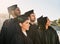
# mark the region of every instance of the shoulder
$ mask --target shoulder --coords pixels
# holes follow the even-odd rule
[[[6,19],[3,24],[6,24],[10,22],[12,20],[10,19]]]
[[[53,31],[57,31],[51,26],[49,26],[49,29]]]
[[[9,27],[11,20],[12,19],[6,19],[3,23],[1,30],[3,30],[4,28],[4,30]]]
[[[49,28],[51,32],[52,30],[52,33],[57,34],[56,30],[54,28],[50,26]]]
[[[24,44],[24,42],[23,37],[19,34],[16,33],[12,38],[12,43],[17,44]]]
[[[13,19],[7,19],[3,22],[3,26],[4,24],[5,26],[13,22]]]

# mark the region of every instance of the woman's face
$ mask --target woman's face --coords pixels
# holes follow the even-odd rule
[[[46,25],[50,26],[50,21],[47,17],[47,21]]]
[[[27,30],[29,30],[30,23],[29,25],[30,21],[28,20],[24,21],[26,22],[20,23],[19,23],[22,29]]]

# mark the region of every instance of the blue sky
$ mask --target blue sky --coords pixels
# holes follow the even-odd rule
[[[27,11],[32,10],[30,9],[34,9],[34,11],[36,15],[37,18],[41,16],[41,15],[46,16],[47,16],[51,19],[49,20],[54,20],[60,18],[60,0],[0,0],[0,13],[9,13],[7,11],[7,7],[11,6],[12,5],[17,4],[20,9],[22,14]]]

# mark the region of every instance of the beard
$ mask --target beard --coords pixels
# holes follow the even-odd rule
[[[35,22],[35,20],[31,20],[31,22]]]
[[[16,16],[20,16],[20,13],[18,13],[14,12],[15,17]]]

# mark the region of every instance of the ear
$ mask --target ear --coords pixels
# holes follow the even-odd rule
[[[12,9],[11,13],[13,14],[14,12]]]
[[[22,26],[22,23],[19,23],[20,26]]]
[[[30,17],[27,18],[30,20]]]

